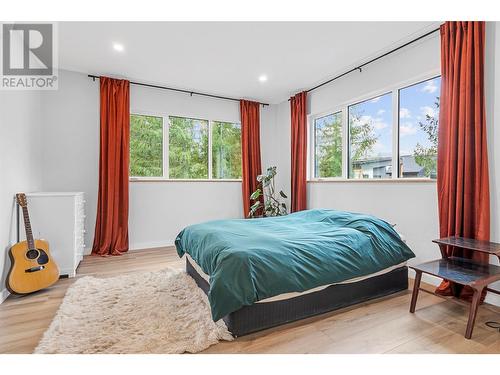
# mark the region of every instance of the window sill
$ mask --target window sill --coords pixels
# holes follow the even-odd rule
[[[237,182],[241,183],[242,179],[170,179],[158,177],[130,177],[128,182],[185,182]]]
[[[307,180],[307,183],[436,183],[437,179],[421,178],[403,178],[391,179],[393,178],[387,179],[356,179],[334,178],[329,179],[311,179]]]

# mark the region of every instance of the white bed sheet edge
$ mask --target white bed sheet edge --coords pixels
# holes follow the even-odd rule
[[[310,293],[316,292],[324,289],[332,285],[344,284],[357,282],[377,276],[388,273],[398,268],[405,266],[407,262],[405,262],[395,265],[371,274],[359,277],[354,278],[337,283],[329,284],[321,286],[301,292],[295,292],[285,293],[264,299],[256,302],[257,303],[263,303],[284,300],[292,298]],[[193,267],[200,276],[209,283],[209,275],[205,274],[201,268],[188,253],[185,255]]]

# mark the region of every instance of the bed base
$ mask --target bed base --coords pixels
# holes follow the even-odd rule
[[[384,274],[353,283],[332,285],[324,289],[288,299],[254,304],[249,306],[245,306],[223,318],[230,332],[237,337],[287,323],[335,310],[399,292],[408,288],[408,268],[404,266]],[[209,284],[194,268],[186,257],[186,271],[195,281],[200,288],[208,295]]]

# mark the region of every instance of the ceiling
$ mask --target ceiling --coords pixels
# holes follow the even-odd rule
[[[270,103],[279,103],[298,91],[310,87],[376,55],[437,27],[435,22],[216,22],[60,22],[59,26],[59,68],[78,72],[127,78],[132,80],[232,97],[252,99]],[[113,43],[121,43],[125,49],[120,53],[113,49]],[[263,84],[257,79],[263,73],[269,78]]]

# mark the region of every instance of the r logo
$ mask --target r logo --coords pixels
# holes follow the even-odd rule
[[[53,24],[3,24],[3,76],[51,76],[53,73],[54,58],[53,53]]]

